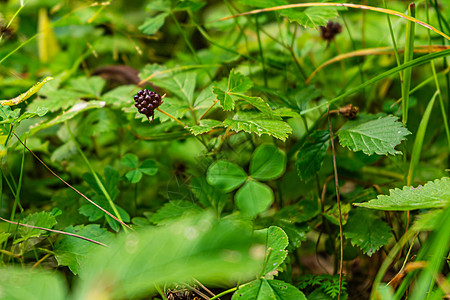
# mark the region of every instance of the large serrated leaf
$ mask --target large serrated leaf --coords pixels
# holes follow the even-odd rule
[[[285,282],[278,280],[274,280],[258,279],[260,280],[255,280],[247,284],[234,293],[231,300],[264,300],[268,299],[283,300],[290,300],[294,299],[299,300],[305,300],[307,299],[304,294],[295,287]]]
[[[402,211],[420,209],[444,207],[450,205],[450,178],[445,177],[427,183],[423,186],[419,185],[417,188],[405,186],[402,190],[397,188],[390,190],[390,195],[379,195],[377,198],[364,203],[355,203],[352,205],[374,209],[389,211]]]
[[[346,226],[344,228],[344,236],[351,240],[352,245],[357,246],[366,254],[370,256],[387,243],[392,236],[391,229],[387,224],[375,215],[372,211],[361,209],[357,209],[350,213]]]
[[[262,242],[266,243],[266,249],[265,268],[262,273],[263,275],[267,275],[271,277],[276,274],[278,267],[283,263],[287,256],[288,252],[286,248],[289,244],[289,240],[287,235],[282,228],[275,226],[271,226],[265,229],[259,230],[255,232],[255,236],[260,236]]]
[[[305,181],[309,181],[320,169],[323,163],[324,158],[327,150],[329,146],[329,139],[330,135],[328,130],[314,131],[308,138],[306,142],[299,151],[296,163],[300,178]]]
[[[288,138],[288,134],[292,132],[292,128],[285,122],[280,120],[274,120],[266,119],[262,116],[258,116],[258,114],[245,114],[250,118],[245,118],[243,113],[239,112],[241,113],[235,115],[234,119],[228,119],[224,120],[223,124],[227,127],[229,127],[236,132],[243,131],[250,133],[254,133],[260,136],[263,134],[267,134],[274,137],[284,141]]]
[[[234,71],[234,68],[230,73],[228,81],[227,89],[225,91],[218,87],[213,87],[213,92],[216,96],[224,110],[230,110],[234,109],[234,103],[237,97],[236,95],[230,95],[233,93],[242,93],[250,89],[253,85],[252,81],[248,78],[240,73]]]
[[[402,153],[393,148],[402,142],[401,141],[406,139],[405,136],[411,134],[401,123],[397,121],[397,117],[390,115],[385,117],[381,117],[377,119],[366,122],[360,123],[357,121],[351,121],[340,129],[337,133],[342,146],[347,147],[353,151],[362,151],[367,155],[371,155],[375,153],[379,155],[385,155],[389,154],[394,155]]]
[[[57,223],[54,216],[50,212],[40,211],[42,212],[32,214],[26,217],[21,223],[29,225],[32,225],[45,228],[51,228]],[[26,227],[20,227],[18,231],[22,237],[14,241],[15,245],[16,244],[25,240],[33,237],[37,237],[46,232],[42,230]]]
[[[222,122],[216,120],[208,119],[204,119],[200,121],[199,125],[196,125],[189,127],[189,131],[190,130],[192,134],[197,135],[209,132],[210,131],[214,128],[223,126]]]
[[[316,28],[319,26],[324,26],[327,24],[328,20],[337,17],[338,15],[337,9],[333,7],[309,7],[304,10],[300,11],[297,9],[288,9],[280,11],[280,14],[287,17],[291,22],[296,22],[303,26],[307,28]]]

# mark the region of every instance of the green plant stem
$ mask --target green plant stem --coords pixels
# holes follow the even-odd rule
[[[15,212],[18,205],[21,209],[21,212],[23,212],[23,209],[20,203],[20,194],[22,183],[24,167],[25,155],[25,147],[23,150],[22,156],[21,167],[20,172],[18,185],[16,190],[14,203],[13,206],[11,213],[10,220],[13,221],[15,216]]]
[[[211,298],[208,299],[210,300],[215,300],[221,297],[230,293],[234,292],[243,286],[245,285],[240,285],[239,287],[235,287],[227,290],[218,294],[215,296]]]
[[[125,232],[129,231],[125,228],[127,227],[122,224],[124,222],[122,218],[108,192],[101,181],[94,169],[82,150],[71,130],[66,120],[65,124],[71,138],[71,139],[79,153],[85,162],[94,178],[98,186],[104,195],[118,220],[122,222],[121,224]]]
[[[402,181],[403,181],[404,177],[403,175],[395,172],[390,171],[380,168],[368,166],[366,166],[361,169],[361,171],[364,173],[368,173],[370,174],[383,176],[388,177]]]
[[[159,286],[160,285],[155,284],[155,286],[154,284],[155,288],[162,298],[164,300],[168,300],[166,296],[162,290]]]
[[[259,24],[258,20],[258,16],[255,16],[255,20],[257,37],[259,52],[259,53],[261,60],[263,72],[264,80],[264,84],[266,88],[268,87],[267,74],[264,57],[262,47],[260,35]]]
[[[439,97],[439,101],[443,120],[445,132],[446,132],[447,140],[449,148],[449,154],[450,152],[450,133],[448,120],[443,98],[442,95],[437,75],[435,66],[434,61],[430,62],[437,91]],[[425,5],[426,9],[426,13],[427,21],[428,23],[430,21],[428,5],[428,0],[427,0]],[[431,35],[429,31],[427,31],[428,35],[428,43],[430,47],[431,45]]]
[[[426,131],[427,126],[429,121],[436,97],[439,93],[438,89],[429,102],[426,109],[424,113],[417,132],[412,153],[410,160],[410,166],[408,172],[406,185],[409,186],[413,183],[414,179],[415,171],[417,168],[420,157],[422,150],[423,141],[425,137]]]
[[[388,23],[389,30],[394,50],[395,58],[396,58],[397,66],[400,66],[401,64],[398,50],[397,45],[390,18],[390,16],[388,13],[386,16]],[[403,81],[403,79],[401,71],[399,74],[401,84]],[[386,0],[383,0],[383,4],[386,9],[388,8],[386,2]]]
[[[411,84],[411,80],[412,68],[408,68],[403,71],[402,94],[402,120],[405,125],[407,124],[408,113],[409,105],[409,92]],[[414,48],[414,41],[415,23],[407,20],[406,29],[405,43],[404,58],[404,62],[405,64],[413,60]],[[411,3],[408,8],[408,13],[411,17],[415,17],[415,4]]]
[[[186,43],[186,44],[193,55],[198,64],[202,64],[201,60],[200,59],[197,54],[197,53],[187,37],[183,29],[174,14],[173,11],[170,11],[170,14],[178,30],[182,36]],[[207,73],[211,81],[213,80],[213,76],[210,74],[209,70],[206,70]]]

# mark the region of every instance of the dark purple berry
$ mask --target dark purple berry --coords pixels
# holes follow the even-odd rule
[[[154,110],[162,104],[162,99],[160,95],[154,92],[147,89],[144,89],[137,92],[137,95],[134,96],[135,104],[135,105],[140,113],[144,114],[149,118],[154,116]]]

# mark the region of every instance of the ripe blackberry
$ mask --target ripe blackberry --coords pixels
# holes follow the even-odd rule
[[[331,42],[335,37],[338,34],[342,31],[342,28],[340,24],[336,22],[333,22],[329,21],[326,26],[320,26],[321,35],[322,39],[326,40],[329,42]]]
[[[139,113],[146,115],[149,119],[151,116],[153,121],[154,114],[154,110],[162,104],[162,97],[158,94],[154,92],[147,89],[143,89],[143,90],[138,91],[136,95],[134,96],[135,104],[136,108],[138,109]]]

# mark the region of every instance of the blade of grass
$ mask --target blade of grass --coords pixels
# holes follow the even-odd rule
[[[267,8],[254,10],[238,14],[222,18],[213,22],[223,21],[241,16],[256,14],[262,13],[270,11],[276,11],[285,9],[289,9],[303,7],[334,7],[346,7],[360,9],[368,10],[392,15],[411,21],[435,32],[449,40],[450,40],[450,36],[444,33],[423,21],[419,20],[415,18],[394,10],[364,5],[355,4],[347,3],[296,3],[298,4],[293,4],[278,6]]]
[[[408,68],[403,71],[402,92],[402,120],[405,125],[407,124],[408,111],[409,105],[409,92],[411,84],[411,80],[412,68]],[[412,60],[413,60],[414,46],[414,36],[415,28],[414,23],[408,20],[406,26],[405,46],[404,57],[404,62],[405,64]],[[415,4],[411,3],[408,8],[408,14],[413,17],[415,16]]]
[[[423,143],[425,136],[427,127],[431,114],[434,104],[436,98],[440,91],[436,91],[429,102],[426,109],[424,113],[418,129],[414,143],[412,154],[410,160],[410,166],[408,171],[407,180],[407,186],[410,186],[414,181],[415,170],[417,169],[418,163],[421,155]]]
[[[447,114],[445,107],[437,75],[435,66],[434,61],[430,62],[437,91],[438,91],[439,97],[439,101],[445,130],[449,147],[449,154],[448,158],[450,164],[450,134],[449,125],[447,117],[449,112],[447,109]],[[427,22],[429,22],[430,18],[429,16],[428,1],[426,1],[427,5],[425,5],[426,9],[426,12]],[[431,45],[431,36],[428,30],[428,44]],[[444,57],[444,67],[446,64],[446,60]],[[448,74],[446,77],[448,84],[448,78],[449,80]]]
[[[396,61],[398,66],[401,64],[398,50],[396,42],[395,37],[392,26],[389,13],[386,16],[388,23],[389,30],[394,50],[395,58],[396,56]],[[387,9],[387,5],[385,0],[383,0],[383,4],[386,9]],[[399,76],[402,83],[402,73],[399,73]]]
[[[331,105],[332,104],[358,91],[363,88],[376,82],[398,72],[403,70],[407,68],[415,67],[426,63],[432,60],[450,55],[450,49],[442,51],[425,55],[416,59],[412,60],[407,63],[397,67],[391,69],[365,82],[358,86],[343,93],[327,102],[309,109],[305,110],[299,113],[302,115],[323,107],[326,107],[327,103]]]
[[[126,233],[127,229],[127,226],[123,225],[125,224],[122,219],[115,205],[108,192],[101,181],[94,169],[82,150],[71,130],[66,120],[65,124],[70,136],[72,141],[74,144],[80,155],[83,159],[88,167],[98,186],[104,195],[113,210],[114,213],[116,217],[120,222],[119,222],[122,226],[124,229]]]

